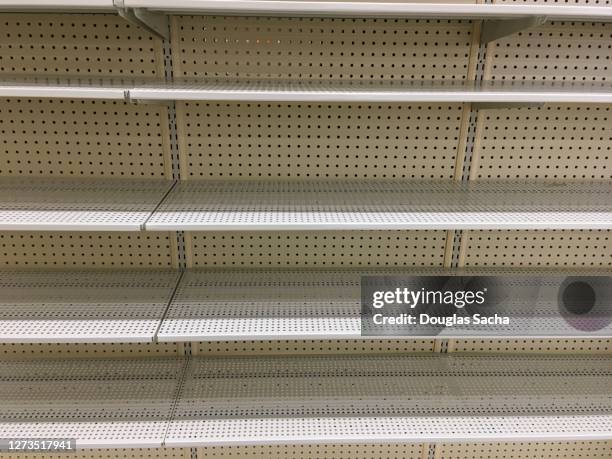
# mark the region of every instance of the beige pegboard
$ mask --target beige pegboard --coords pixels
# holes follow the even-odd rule
[[[570,459],[609,459],[612,455],[612,441],[586,441],[568,442],[560,441],[558,442],[508,442],[486,443],[444,443],[436,445],[435,459],[523,459],[527,458],[538,459],[555,459],[559,458]]]
[[[447,235],[445,231],[299,231],[275,232],[186,232],[185,237],[187,267],[266,267],[275,266],[320,268],[330,266],[340,267],[363,266],[375,267],[398,266],[443,266],[445,262],[445,247]]]
[[[25,453],[9,454],[11,453],[0,453],[0,459],[190,459],[191,450],[187,448],[125,448],[123,449],[107,449],[81,450],[71,453],[56,454],[40,453],[29,454]]]
[[[244,446],[198,448],[198,454],[197,459],[242,459],[246,458],[253,459],[313,459],[318,458],[353,459],[426,459],[426,445],[420,444],[391,444],[376,445],[325,444]]]
[[[177,262],[176,251],[176,238],[173,233],[159,232],[38,232],[5,231],[0,233],[0,268],[52,269],[83,268],[160,268],[175,267]]]
[[[136,105],[118,101],[54,99],[0,99],[0,176],[62,176],[66,177],[171,178],[171,169],[167,107],[160,105]]]
[[[548,22],[543,25],[508,36],[492,42],[488,45],[484,73],[485,79],[513,81],[609,81],[612,77],[612,24],[603,22],[593,22],[585,23],[569,22]],[[605,2],[599,2],[604,6]]]
[[[612,339],[458,339],[449,341],[448,352],[485,353],[502,353],[519,354],[523,353],[564,354],[612,354]]]
[[[485,267],[489,266],[508,267],[555,267],[591,268],[612,267],[612,231],[600,230],[554,230],[528,231],[510,230],[506,231],[496,230],[481,230],[463,232],[459,262],[461,266],[476,266]]]
[[[174,16],[171,21],[174,76],[207,77],[299,79],[399,80],[464,80],[468,78],[472,48],[472,24],[468,21],[383,19],[295,18],[197,16]]]
[[[431,339],[385,339],[381,340],[367,339],[361,340],[339,339],[337,340],[285,340],[263,341],[224,341],[192,343],[192,353],[216,356],[275,355],[327,355],[340,354],[344,355],[353,354],[406,354],[426,352],[434,352],[435,341]]]
[[[15,74],[44,76],[63,75],[86,77],[114,76],[119,77],[160,77],[164,75],[162,42],[142,28],[134,26],[115,14],[28,14],[6,13],[0,15],[0,74]]]
[[[520,108],[485,110],[479,111],[475,144],[470,175],[470,179],[508,179],[571,180],[612,179],[612,105],[562,105],[552,104],[536,108]]]
[[[453,179],[460,174],[460,165],[465,147],[465,122],[470,112],[460,104],[394,104],[350,103],[335,104],[319,103],[294,103],[181,102],[177,104],[178,134],[182,173],[185,179],[408,179]]]
[[[184,355],[184,343],[165,343],[4,343],[0,344],[0,360],[20,360],[42,358],[56,358],[60,359],[67,358],[131,358],[153,356],[163,356]]]

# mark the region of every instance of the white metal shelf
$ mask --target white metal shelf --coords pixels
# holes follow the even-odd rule
[[[146,447],[173,447],[245,444],[368,442],[392,441],[401,443],[439,441],[601,440],[612,438],[612,398],[609,391],[612,368],[609,357],[579,357],[427,356],[311,357],[191,358],[189,362],[180,358],[0,361],[0,429],[6,437],[76,438],[79,448]]]
[[[575,358],[564,356],[557,358],[529,357],[377,357],[241,358],[220,360],[193,358],[187,371],[165,444],[171,447],[269,444],[398,442],[571,440],[612,439],[612,400],[609,387],[612,366],[608,357]]]
[[[159,341],[271,340],[302,339],[350,339],[373,338],[361,335],[361,299],[360,280],[363,275],[388,275],[397,276],[446,274],[489,275],[495,271],[445,272],[440,271],[370,270],[363,271],[347,270],[306,270],[234,271],[222,270],[218,271],[188,271],[182,278],[157,336]],[[493,337],[506,338],[562,338],[599,337],[606,338],[612,336],[612,324],[607,324],[598,329],[593,329],[598,318],[575,316],[568,320],[560,314],[556,300],[559,288],[566,277],[558,272],[530,271],[514,271],[512,281],[500,279],[496,290],[500,296],[503,290],[513,294],[505,300],[504,311],[511,311],[513,316],[510,325],[480,327],[457,326],[442,330],[431,327],[421,327],[420,337],[487,338]],[[459,315],[471,314],[465,310],[456,310]],[[525,276],[519,281],[515,280],[517,275]],[[546,282],[540,282],[540,276],[546,277]]]
[[[415,3],[393,0],[382,1],[378,0],[371,1],[295,0],[241,0],[237,1],[217,0],[124,0],[125,6],[132,8],[145,8],[156,11],[175,14],[213,14],[238,15],[311,16],[360,17],[393,17],[416,18],[461,19],[518,19],[536,16],[545,16],[552,20],[612,21],[612,8],[604,6],[569,6],[526,4],[517,5],[499,4],[470,4],[426,2]]]
[[[528,18],[545,16],[551,20],[591,21],[602,22],[612,21],[612,8],[604,6],[552,5],[467,4],[435,2],[427,3],[415,3],[393,0],[382,1],[378,0],[371,1],[355,0],[351,1],[315,0],[242,0],[238,1],[216,0],[125,0],[118,2],[111,0],[0,0],[0,11],[21,12],[111,12],[121,8],[139,8],[171,14],[205,14],[340,17],[384,17],[452,19],[491,19],[495,20]]]
[[[182,182],[173,189],[146,224],[148,230],[297,230],[438,229],[612,229],[612,186],[606,182],[575,183],[493,182],[488,181],[465,183],[452,182],[316,181],[211,181]]]
[[[5,77],[0,77],[0,97],[43,98],[68,98],[122,100],[126,98],[126,92],[131,83],[118,79],[98,79],[58,77],[54,78],[18,77]]]
[[[185,362],[175,358],[154,359],[150,358],[145,360],[124,359],[116,360],[85,360],[79,359],[52,361],[39,360],[15,362],[3,360],[0,364],[0,430],[4,436],[11,438],[74,438],[80,448],[161,447],[177,393]]]
[[[160,81],[139,79],[41,78],[5,78],[0,78],[0,97],[104,99],[138,102],[164,102],[176,100],[193,101],[250,101],[295,102],[426,102],[501,104],[557,103],[578,103],[607,104],[612,103],[612,86],[608,83],[575,83],[509,82],[418,81],[382,82],[258,80],[178,79],[171,81]]]
[[[13,177],[0,179],[0,230],[24,230],[69,231],[78,230],[137,231],[141,230],[146,220],[171,187],[173,182],[158,180],[91,179],[60,179],[38,178],[36,180]]]
[[[113,0],[0,0],[0,11],[17,12],[112,12],[114,9]]]
[[[482,83],[466,82],[365,82],[342,82],[338,81],[316,82],[282,81],[223,81],[219,80],[203,81],[177,81],[164,84],[146,83],[129,89],[129,98],[136,100],[165,101],[170,100],[216,100],[298,102],[349,102],[353,101],[374,102],[433,102],[514,103],[612,103],[612,87],[609,83],[589,84],[577,83],[555,84],[528,82],[486,82]]]
[[[177,272],[170,271],[133,271],[8,272],[0,270],[0,343],[9,343],[126,342],[152,342],[159,326],[179,277]]]

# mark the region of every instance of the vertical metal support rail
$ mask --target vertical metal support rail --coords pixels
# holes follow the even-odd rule
[[[170,137],[170,150],[171,156],[172,178],[175,181],[179,181],[181,177],[178,142],[176,108],[176,102],[173,100],[168,103],[168,130]],[[169,81],[173,78],[172,49],[170,39],[163,39],[164,67],[165,78]],[[185,240],[184,235],[184,231],[176,231],[175,234],[177,247],[178,267],[181,272],[186,269]],[[186,343],[185,350],[185,354],[191,354],[191,347],[190,343]]]
[[[470,177],[473,156],[476,139],[476,130],[478,118],[478,107],[472,103],[469,114],[467,134],[464,156],[463,167],[461,173],[461,182],[467,182]],[[476,66],[475,77],[475,82],[481,82],[484,78],[484,72],[487,48],[487,44],[481,42],[480,37],[476,37],[479,43]],[[453,230],[451,268],[459,268],[459,258],[462,240],[464,234],[464,230]],[[437,340],[435,350],[440,353],[449,353],[449,339],[441,339]],[[427,459],[436,459],[436,443],[430,444],[427,453]],[[491,0],[485,0],[485,3],[491,3]]]
[[[180,161],[178,143],[176,108],[176,102],[173,100],[168,103],[168,130],[170,137],[170,151],[171,157],[172,179],[179,182],[181,178]],[[168,29],[168,38],[163,38],[164,68],[164,74],[167,81],[173,80],[173,70],[171,34]],[[186,268],[186,261],[185,240],[184,231],[176,231],[175,234],[177,247],[178,267],[182,274]],[[187,359],[183,379],[188,367],[190,358],[192,354],[192,346],[191,342],[184,343],[183,352]],[[193,446],[190,450],[190,459],[197,459],[198,455],[198,449]],[[170,21],[167,26],[170,28]],[[183,383],[181,379],[181,388]],[[179,395],[177,393],[177,400]]]

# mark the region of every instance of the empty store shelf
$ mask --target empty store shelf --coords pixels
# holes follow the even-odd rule
[[[488,285],[489,289],[495,289],[499,303],[490,306],[486,313],[512,316],[509,325],[471,325],[444,327],[425,326],[398,328],[387,327],[390,339],[399,335],[423,337],[515,338],[524,337],[532,338],[557,337],[576,338],[583,337],[612,337],[612,326],[599,310],[581,316],[561,310],[557,300],[559,290],[567,276],[553,271],[464,271],[346,270],[285,270],[249,271],[227,270],[211,271],[207,270],[186,272],[183,277],[157,335],[159,341],[270,340],[301,339],[357,339],[383,335],[368,329],[368,322],[364,320],[364,337],[361,333],[361,276],[368,275],[403,277],[414,275],[474,275],[511,274],[511,277],[492,279]],[[466,316],[475,312],[467,309],[457,309],[455,313]],[[408,279],[401,285],[410,285]]]
[[[207,101],[329,102],[452,103],[469,103],[482,104],[480,108],[487,108],[487,104],[500,104],[579,103],[612,104],[612,85],[606,82],[595,83],[567,82],[511,82],[495,81],[477,82],[455,81],[350,81],[327,80],[309,81],[236,79],[199,79],[177,78],[173,80],[114,78],[66,78],[0,77],[0,97],[63,98],[120,100],[135,102],[163,102],[176,100]]]
[[[59,98],[96,99],[125,100],[126,92],[130,84],[118,79],[95,79],[58,77],[52,78],[20,77],[8,77],[2,76],[0,80],[0,97]]]
[[[114,9],[113,0],[0,0],[0,11],[17,12],[86,12],[90,13],[101,12],[112,12]]]
[[[142,8],[174,14],[219,14],[244,15],[313,16],[354,17],[382,17],[472,19],[509,19],[528,18],[534,16],[546,16],[553,20],[576,20],[607,21],[612,20],[612,12],[608,7],[586,6],[530,5],[524,4],[519,5],[497,4],[492,5],[425,2],[417,3],[394,1],[366,1],[286,0],[242,0],[238,1],[216,0],[124,0],[125,7]]]
[[[612,440],[612,399],[610,392],[612,368],[609,356],[552,357],[468,356],[426,356],[205,358],[85,359],[0,362],[0,429],[6,437],[76,438],[78,448],[213,446],[217,445],[400,442],[449,441]]]
[[[612,86],[608,83],[552,83],[530,82],[458,82],[402,81],[392,82],[310,81],[246,80],[242,81],[220,80],[182,80],[178,79],[171,82],[158,83],[152,82],[142,82],[129,89],[129,99],[134,100],[163,101],[170,100],[239,101],[312,102],[440,102],[455,103],[459,102],[511,104],[526,103],[612,103]]]
[[[170,271],[133,271],[120,271],[0,272],[0,287],[2,291],[0,298],[0,342],[8,343],[93,342],[152,342],[178,280],[178,273]]]
[[[612,229],[612,186],[606,181],[585,183],[499,182],[485,181],[466,183],[451,182],[385,181],[208,181],[186,181],[176,186],[146,223],[147,230],[258,230],[427,229]]]
[[[238,358],[220,359],[192,358],[182,388],[165,442],[166,446],[264,445],[269,444],[473,441],[583,440],[612,438],[612,425],[610,387],[612,368],[609,357],[433,357],[373,357]]]
[[[151,358],[144,360],[125,359],[113,360],[100,359],[94,360],[75,359],[49,361],[39,360],[14,362],[3,360],[0,364],[0,430],[7,438],[74,438],[79,448],[161,447],[176,397],[184,364],[184,360],[173,358],[163,359]]]
[[[0,179],[0,230],[83,230],[136,231],[140,230],[157,205],[172,186],[172,182],[157,180],[92,179],[76,179],[22,178],[15,177]]]

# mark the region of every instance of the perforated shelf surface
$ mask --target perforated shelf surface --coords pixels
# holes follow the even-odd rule
[[[125,0],[125,5],[129,7],[139,7],[174,13],[257,15],[302,16],[376,17],[444,18],[500,19],[507,18],[520,18],[534,16],[548,16],[552,19],[564,19],[606,21],[612,20],[612,11],[605,7],[575,5],[569,6],[526,4],[517,5],[499,4],[488,5],[453,2],[418,2],[413,3],[394,0],[388,1],[340,1],[318,0],[311,1],[295,0],[245,0],[229,2],[225,0]]]
[[[463,81],[339,81],[329,80],[309,81],[237,79],[190,79],[178,78],[172,81],[160,81],[156,79],[86,78],[65,78],[1,77],[0,82],[0,97],[57,98],[100,99],[136,101],[167,101],[171,100],[313,102],[428,102],[521,103],[537,102],[546,103],[612,103],[612,86],[608,83],[560,83],[496,81],[481,82]]]
[[[612,103],[612,86],[606,83],[596,84],[552,84],[527,82],[513,83],[492,82],[478,83],[461,81],[451,82],[420,82],[410,81],[388,82],[342,82],[336,81],[310,82],[265,80],[237,81],[220,80],[186,81],[177,80],[174,82],[161,85],[152,83],[135,86],[128,91],[130,99],[157,100],[206,100],[267,101],[296,102],[302,101],[321,102],[348,102],[353,101],[376,102],[478,102],[486,103],[503,102],[517,103],[524,102],[563,103]]]
[[[43,11],[56,12],[108,12],[114,10],[113,0],[0,0],[0,11],[19,12]]]
[[[612,228],[612,187],[609,182],[568,183],[500,182],[487,181],[472,183],[441,182],[303,181],[262,182],[211,181],[184,182],[175,187],[146,224],[146,230],[217,230],[388,229],[603,229]]]
[[[387,275],[396,276],[454,274],[437,270],[369,270],[364,271],[348,270],[189,271],[183,276],[157,336],[159,341],[272,340],[297,339],[350,339],[369,338],[361,335],[361,297],[360,282],[363,275]],[[498,337],[502,338],[539,337],[612,337],[612,324],[603,322],[597,310],[588,316],[570,315],[558,309],[557,294],[566,276],[546,271],[508,271],[514,275],[512,279],[502,278],[496,281],[497,295],[504,293],[503,310],[513,314],[509,325],[459,326],[446,328],[420,327],[420,337]],[[488,275],[494,271],[472,270],[469,274]],[[470,315],[470,311],[456,310],[459,315]],[[497,305],[490,313],[501,312],[501,306]]]
[[[13,77],[0,77],[0,97],[20,97],[43,98],[71,98],[94,99],[125,100],[126,96],[127,84],[123,83],[119,80],[89,79],[73,78],[39,78],[29,77],[25,78]]]
[[[0,361],[0,431],[8,437],[74,437],[81,448],[192,446],[289,443],[366,443],[389,441],[403,443],[433,441],[603,440],[612,438],[611,362],[609,357],[579,356],[538,357],[482,356],[429,356],[198,358],[95,359]]]
[[[425,441],[534,440],[609,439],[612,435],[610,380],[612,368],[609,358],[535,357],[390,357],[348,357],[225,359],[192,358],[165,442],[166,446],[197,446],[292,443],[365,443],[392,441],[403,443]]]
[[[155,180],[57,179],[37,178],[33,181],[22,178],[1,178],[0,183],[0,230],[53,230],[57,231],[86,230],[138,231],[173,184],[168,181]]]
[[[178,279],[178,273],[170,271],[134,271],[98,271],[28,272],[0,271],[0,342],[10,343],[75,342],[152,342]]]
[[[184,364],[184,360],[173,358],[151,358],[143,360],[126,359],[112,360],[86,360],[80,359],[48,361],[42,360],[14,362],[0,361],[0,431],[8,437],[76,438],[78,448],[143,447],[161,447],[176,396]]]

